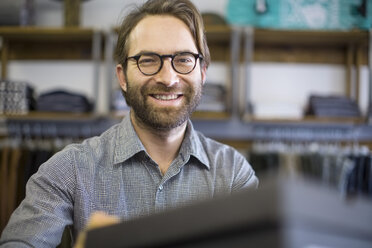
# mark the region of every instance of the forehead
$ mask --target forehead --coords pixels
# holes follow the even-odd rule
[[[176,17],[163,15],[156,15],[152,16],[148,16],[141,20],[132,31],[129,37],[129,57],[144,51],[149,51],[156,52],[160,54],[167,54],[179,51],[189,51],[197,53],[198,51],[194,40],[189,28],[188,28],[186,24]]]

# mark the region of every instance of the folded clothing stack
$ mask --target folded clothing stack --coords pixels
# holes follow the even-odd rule
[[[81,94],[65,91],[67,90],[55,90],[50,92],[44,93],[39,96],[37,100],[37,111],[54,112],[72,112],[77,113],[88,112],[93,109],[93,104],[89,101],[87,97]]]
[[[203,91],[203,95],[200,104],[197,109],[197,110],[202,111],[226,111],[226,88],[222,85],[214,83],[205,83],[204,86]]]
[[[34,108],[35,102],[33,95],[34,95],[34,90],[31,86],[24,82],[19,82],[4,80],[0,80],[0,114],[13,115],[23,114],[27,114],[31,110]]]
[[[306,111],[306,115],[313,115],[319,117],[361,117],[361,113],[357,103],[353,100],[345,96],[322,96],[312,95],[309,99],[308,106]]]

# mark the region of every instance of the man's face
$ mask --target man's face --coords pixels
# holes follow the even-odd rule
[[[172,67],[170,58],[165,58],[162,69],[156,74],[151,76],[147,76],[141,73],[134,59],[128,60],[125,82],[121,84],[123,90],[127,92],[127,101],[131,107],[137,122],[156,129],[163,129],[168,130],[182,125],[189,117],[199,103],[201,97],[202,85],[205,79],[205,69],[201,69],[199,60],[197,60],[195,69],[190,73],[185,75],[177,73]],[[174,54],[180,52],[186,52],[198,53],[197,49],[191,34],[188,28],[183,22],[176,18],[171,16],[148,16],[139,22],[130,35],[129,57],[133,56],[146,52],[153,52],[160,55],[169,54]]]

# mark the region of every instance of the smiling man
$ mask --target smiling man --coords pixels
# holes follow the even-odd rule
[[[120,26],[116,52],[117,65],[115,70],[126,100],[131,109],[129,115],[123,118],[122,122],[110,128],[100,136],[88,139],[80,144],[73,144],[68,146],[41,166],[38,172],[29,180],[25,199],[13,214],[1,238],[0,244],[6,247],[55,247],[60,241],[65,226],[72,226],[74,238],[83,229],[92,213],[101,212],[118,217],[123,220],[146,215],[224,194],[230,194],[244,188],[257,188],[258,180],[246,159],[234,149],[210,139],[195,131],[189,118],[199,103],[206,78],[206,71],[210,61],[201,15],[189,0],[151,0],[129,13]]]
[[[127,102],[131,109],[131,118],[134,129],[151,157],[156,163],[164,174],[177,155],[185,133],[189,116],[195,109],[200,101],[202,88],[206,74],[205,62],[199,63],[204,60],[197,48],[189,29],[183,21],[171,15],[149,15],[141,20],[135,27],[128,37],[129,44],[128,55],[123,64],[117,65],[117,74]]]

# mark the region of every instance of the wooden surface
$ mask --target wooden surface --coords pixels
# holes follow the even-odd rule
[[[281,30],[259,29],[254,29],[254,51],[253,60],[257,62],[266,62],[305,63],[347,64],[347,52],[350,47],[354,47],[360,51],[359,64],[366,65],[368,61],[368,32],[360,30],[348,31],[327,31]],[[214,26],[206,26],[207,39],[211,52],[212,59],[217,61],[226,60],[226,54],[229,54],[229,49],[231,28],[224,26]]]
[[[7,47],[3,47],[2,52],[2,57],[6,57],[6,60],[49,60],[53,59],[60,60],[68,59],[71,60],[78,59],[87,60],[92,58],[92,42],[94,31],[93,29],[69,28],[49,28],[27,27],[0,27],[0,37],[7,43]]]
[[[254,61],[290,62],[301,63],[299,62],[317,63],[346,64],[347,60],[347,50],[354,48],[358,53],[358,63],[362,65],[367,64],[368,58],[368,31],[296,31],[255,29],[254,32]],[[9,50],[7,55],[9,59],[90,59],[93,29],[73,28],[8,27],[0,27],[0,37],[8,42]],[[219,61],[229,61],[230,57],[229,50],[231,27],[220,25],[215,26],[207,26],[206,31],[208,42],[211,52],[212,60]]]

